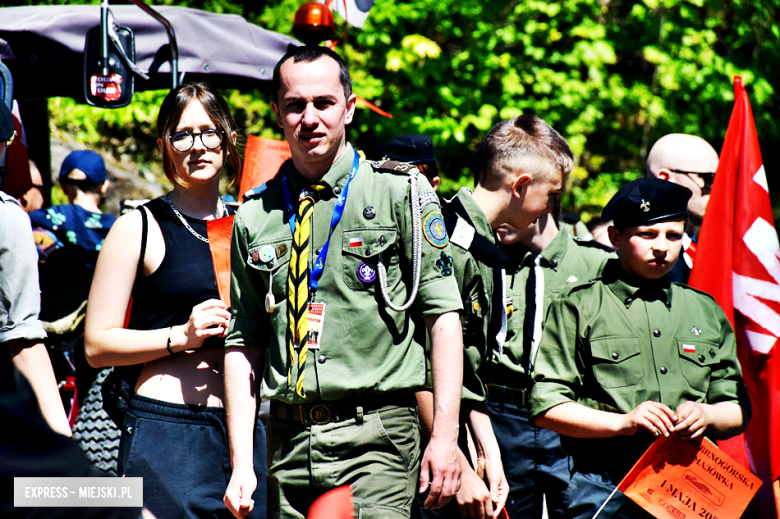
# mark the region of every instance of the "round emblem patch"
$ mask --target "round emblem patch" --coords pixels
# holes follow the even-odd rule
[[[436,211],[429,214],[423,223],[423,229],[426,239],[433,245],[439,248],[443,248],[448,244],[449,240],[445,226],[442,214]]]
[[[376,271],[374,267],[368,263],[362,262],[358,267],[356,273],[359,280],[365,283],[370,283],[376,280]]]
[[[267,263],[271,261],[275,258],[276,253],[275,248],[270,245],[266,245],[260,249],[259,253],[260,259],[263,263]]]

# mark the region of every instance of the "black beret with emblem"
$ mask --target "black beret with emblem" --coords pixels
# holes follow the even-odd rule
[[[602,211],[601,217],[603,221],[612,220],[615,227],[622,228],[648,224],[663,220],[683,217],[687,216],[687,204],[692,192],[687,188],[671,182],[653,177],[644,177],[628,183],[619,189]]]
[[[368,160],[389,160],[403,162],[411,164],[416,164],[435,163],[436,161],[431,138],[424,135],[416,135],[404,134],[390,140],[375,149],[368,156]]]

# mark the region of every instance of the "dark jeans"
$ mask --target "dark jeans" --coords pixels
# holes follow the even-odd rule
[[[615,488],[617,483],[612,482],[606,472],[597,473],[591,472],[579,472],[575,470],[565,496],[564,502],[566,519],[591,519],[610,495]],[[616,491],[599,515],[597,519],[653,519],[653,517],[619,491]]]
[[[533,426],[530,422],[526,408],[502,401],[487,400],[488,413],[501,451],[502,460],[510,491],[506,506],[510,518],[515,519],[533,518],[541,519],[543,511],[543,498],[545,496],[549,519],[563,519],[563,498],[570,480],[569,458],[562,451],[558,434],[551,431]]]
[[[232,515],[223,504],[223,497],[231,476],[231,471],[225,411],[221,408],[173,404],[133,395],[122,428],[119,457],[119,474],[131,477],[143,477],[144,504],[159,519],[183,518],[190,519],[218,518],[231,519]],[[266,518],[266,449],[265,428],[259,419],[255,431],[254,465],[258,481],[258,487],[253,496],[255,504],[251,517],[257,519]]]

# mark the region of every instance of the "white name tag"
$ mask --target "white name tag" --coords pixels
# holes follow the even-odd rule
[[[475,229],[462,218],[458,217],[456,225],[450,238],[450,241],[455,244],[466,250],[468,250],[473,240],[475,233]]]
[[[309,303],[308,308],[308,336],[307,345],[309,350],[319,350],[322,338],[322,333],[324,329],[324,323],[326,307],[326,303],[322,302],[315,303]]]

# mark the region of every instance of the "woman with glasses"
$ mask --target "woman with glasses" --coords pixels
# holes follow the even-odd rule
[[[220,179],[228,162],[225,177],[232,186],[238,184],[241,167],[234,122],[228,106],[220,94],[206,84],[184,84],[168,94],[162,103],[157,124],[165,174],[174,184],[173,191],[118,219],[107,236],[99,256],[88,302],[86,329],[86,355],[93,367],[142,365],[122,427],[118,471],[120,475],[144,477],[144,504],[158,517],[229,517],[222,501],[231,473],[224,407],[223,375],[224,341],[231,313],[219,298],[207,231],[207,222],[233,214],[219,196]],[[254,466],[259,482],[265,482],[265,448],[255,449]],[[265,486],[254,492],[255,507],[250,517],[265,517]],[[258,420],[254,442],[265,445],[265,432]],[[125,327],[125,316],[132,297],[130,321]]]

